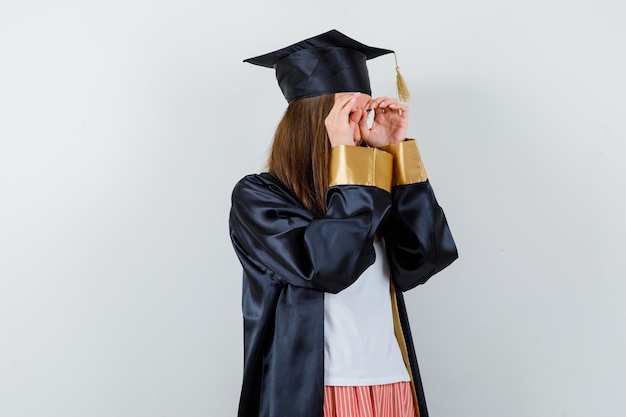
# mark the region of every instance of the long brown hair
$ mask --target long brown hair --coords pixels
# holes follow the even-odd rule
[[[328,186],[328,173],[331,148],[324,122],[334,103],[334,93],[316,97],[295,100],[290,103],[277,127],[270,153],[268,164],[268,171],[286,186],[315,217],[319,218],[324,216],[326,209],[325,196]]]

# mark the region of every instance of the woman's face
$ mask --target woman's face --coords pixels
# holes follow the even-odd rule
[[[371,100],[371,96],[364,93],[362,93],[357,96],[356,102],[354,103],[354,107],[357,108],[364,109],[365,105]],[[356,123],[353,128],[353,137],[357,142],[360,138],[360,134],[359,130],[358,125],[358,120],[354,120]],[[341,92],[339,93],[335,93],[335,103],[342,98],[348,95],[353,95],[353,92]],[[367,112],[364,111],[362,117],[367,117]]]

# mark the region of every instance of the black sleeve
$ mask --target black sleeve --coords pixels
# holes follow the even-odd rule
[[[340,185],[329,187],[327,194],[327,213],[322,219],[316,219],[299,203],[269,174],[247,176],[238,183],[233,191],[229,225],[232,243],[239,258],[253,264],[271,278],[282,283],[317,289],[334,294],[351,285],[375,259],[373,244],[374,235],[391,204],[391,196],[389,192],[374,186],[352,185]]]
[[[408,290],[427,281],[431,276],[445,268],[458,257],[457,250],[443,211],[437,202],[429,181],[395,186],[392,191],[392,206],[385,224],[385,239],[392,277],[397,287],[403,291]]]

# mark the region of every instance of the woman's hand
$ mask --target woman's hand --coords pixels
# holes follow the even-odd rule
[[[325,126],[327,130],[330,142],[332,147],[343,145],[357,145],[361,140],[361,131],[360,124],[363,120],[367,121],[366,111],[363,107],[357,106],[357,100],[362,101],[360,93],[346,93],[345,95],[337,96],[334,105],[325,120]]]
[[[406,133],[408,125],[409,108],[396,100],[385,97],[370,100],[365,106],[365,110],[371,110],[375,112],[373,122],[371,128],[368,128],[367,121],[361,120],[359,124],[360,130],[360,135],[367,145],[374,147],[379,147],[404,141],[406,137]]]

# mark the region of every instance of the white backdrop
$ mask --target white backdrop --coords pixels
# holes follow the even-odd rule
[[[626,235],[623,156],[626,152],[625,6],[618,0],[438,1],[319,1],[307,4],[284,0],[210,2],[188,1],[4,1],[0,6],[0,417],[235,416],[242,370],[241,270],[229,242],[227,224],[231,188],[242,175],[262,169],[273,131],[286,105],[270,70],[243,64],[241,60],[335,28],[369,45],[395,49],[413,95],[410,132],[420,142],[429,175],[456,238],[461,259],[407,297],[431,416],[555,417],[622,416],[626,407],[625,267],[623,261]],[[388,55],[369,62],[374,95],[394,95],[394,57]]]

